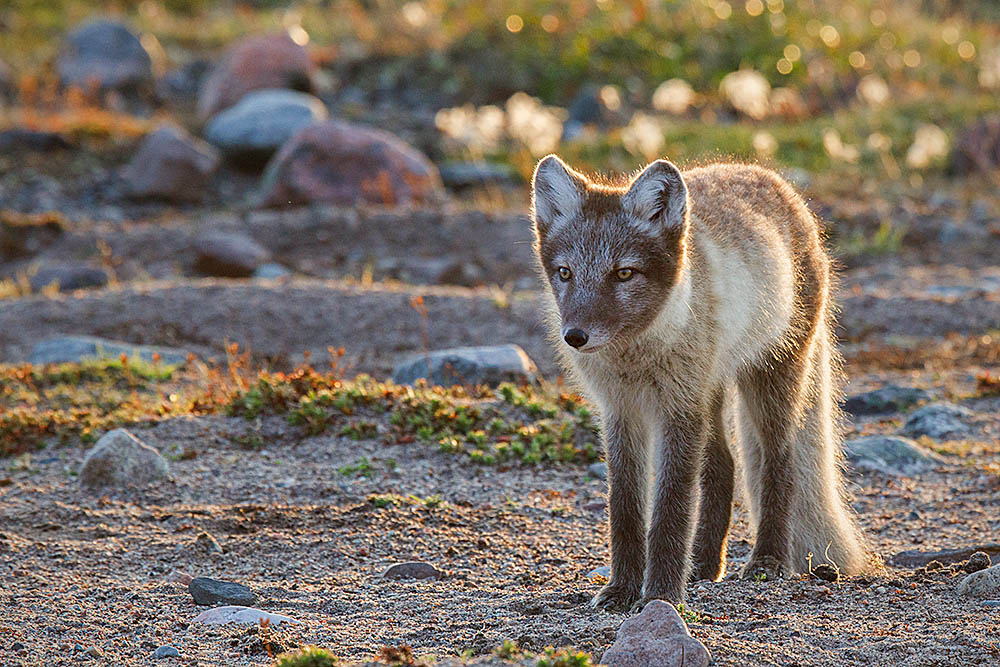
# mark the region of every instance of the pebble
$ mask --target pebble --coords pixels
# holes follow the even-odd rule
[[[608,468],[606,462],[595,462],[588,467],[588,472],[592,477],[603,480],[607,480],[608,476]]]
[[[977,572],[989,568],[991,565],[991,559],[988,553],[980,552],[973,553],[965,564],[963,569],[967,573]]]
[[[408,562],[395,564],[389,567],[381,576],[385,579],[395,580],[408,579],[440,579],[444,577],[444,573],[440,571],[429,563],[417,561]]]
[[[947,439],[964,437],[970,433],[970,429],[965,421],[974,414],[966,408],[950,403],[936,403],[919,409],[911,414],[899,432],[909,437],[927,436],[934,439]]]
[[[41,267],[35,274],[30,277],[30,284],[33,291],[37,292],[56,283],[60,292],[65,292],[80,289],[104,287],[108,281],[108,274],[102,269],[82,265],[68,264]]]
[[[91,646],[86,650],[86,654],[94,658],[99,658],[104,656],[103,650],[95,646]]]
[[[595,569],[588,573],[587,578],[592,579],[598,578],[609,579],[611,574],[610,570],[610,566],[602,566]]]
[[[223,550],[221,546],[214,536],[207,532],[201,532],[196,537],[195,544],[206,552],[223,554]]]
[[[154,659],[159,659],[180,657],[180,653],[177,648],[169,645],[164,645],[159,647],[153,652],[152,657]]]
[[[188,589],[197,605],[230,605],[249,606],[257,602],[257,595],[248,587],[239,583],[217,580],[206,577],[197,577],[190,582]]]
[[[661,600],[653,600],[647,604],[640,614],[626,620],[619,628],[615,642],[604,654],[600,662],[608,667],[674,667],[682,664],[686,667],[706,667],[711,661],[711,655],[703,643],[691,636],[685,623],[673,606]]]
[[[241,233],[219,232],[209,232],[195,241],[195,269],[201,273],[212,276],[243,278],[252,276],[256,270],[270,259],[270,252],[251,237]]]
[[[854,415],[869,415],[884,414],[902,411],[918,403],[930,400],[931,396],[927,391],[918,388],[889,384],[878,389],[850,396],[844,401],[844,410]]]
[[[812,568],[811,573],[813,576],[819,579],[830,582],[835,582],[839,580],[840,574],[838,570],[830,564],[825,563],[821,563]]]
[[[79,481],[82,486],[92,489],[99,489],[107,487],[147,486],[165,479],[169,476],[169,465],[162,455],[155,449],[140,440],[127,429],[115,429],[103,435],[87,453],[79,471]]]

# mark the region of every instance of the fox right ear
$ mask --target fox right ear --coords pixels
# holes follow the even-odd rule
[[[565,164],[558,156],[551,154],[541,159],[536,167],[532,180],[532,215],[538,234],[545,234],[561,221],[579,211],[582,205],[584,190],[582,177]]]

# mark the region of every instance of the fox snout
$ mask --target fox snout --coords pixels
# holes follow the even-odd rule
[[[586,345],[589,339],[587,332],[579,328],[569,328],[567,327],[563,329],[563,340],[572,347],[578,349]]]

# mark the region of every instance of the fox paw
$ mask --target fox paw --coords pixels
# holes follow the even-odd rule
[[[785,577],[786,573],[786,569],[783,563],[778,559],[772,556],[753,557],[742,570],[741,574],[741,578],[745,580],[768,581],[772,581]]]
[[[590,604],[593,609],[611,611],[628,611],[641,597],[640,592],[638,587],[623,586],[612,583],[606,585],[595,595]]]

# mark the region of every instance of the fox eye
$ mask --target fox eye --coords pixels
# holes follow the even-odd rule
[[[570,269],[564,266],[560,266],[557,270],[559,277],[562,281],[567,281],[571,279],[572,273]]]
[[[634,270],[631,268],[619,268],[615,273],[616,278],[618,281],[623,282],[630,280],[634,275]]]

